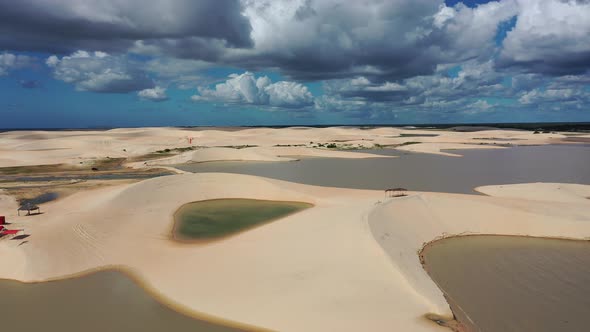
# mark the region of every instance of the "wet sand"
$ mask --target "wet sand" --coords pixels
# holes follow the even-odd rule
[[[436,241],[427,246],[423,252],[426,270],[445,294],[456,316],[474,331],[504,332],[519,331],[553,332],[558,331],[589,331],[588,316],[590,312],[590,242],[582,241],[506,236],[477,236],[454,237]]]

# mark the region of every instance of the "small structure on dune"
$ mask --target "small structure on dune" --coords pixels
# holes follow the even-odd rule
[[[24,229],[9,229],[5,228],[6,222],[5,216],[0,216],[0,238],[5,237],[3,236],[10,235],[15,236],[20,232],[24,232]]]
[[[407,192],[408,190],[404,188],[388,188],[390,189],[386,189],[385,192],[386,197],[400,197],[407,196]]]
[[[0,237],[2,237],[8,235],[16,236],[19,232],[24,232],[24,230],[22,229],[7,229],[3,226],[0,226]]]
[[[27,202],[28,203],[24,203],[17,209],[17,213],[20,217],[20,211],[27,211],[27,215],[31,215],[32,210],[33,211],[37,211],[36,215],[37,214],[40,214],[41,212],[39,207],[33,203]]]

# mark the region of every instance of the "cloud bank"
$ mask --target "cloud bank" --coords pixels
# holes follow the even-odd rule
[[[104,93],[135,93],[142,100],[160,101],[169,100],[166,89],[198,89],[192,100],[226,105],[324,112],[337,112],[356,117],[386,116],[404,112],[463,113],[493,112],[499,109],[522,110],[587,110],[590,80],[590,2],[579,0],[500,0],[469,7],[461,3],[449,7],[441,0],[375,0],[355,1],[333,0],[158,0],[149,2],[134,0],[57,0],[50,2],[40,0],[16,1],[0,0],[0,51],[0,77],[33,66],[39,57],[28,52],[42,52],[52,77],[73,85],[77,90]],[[310,82],[322,87],[322,92],[310,93]],[[279,82],[272,82],[267,76],[280,76]]]
[[[58,0],[54,1],[36,0],[22,1],[0,0],[0,49],[31,50],[52,53],[69,53],[79,49],[101,50],[110,52],[127,50],[142,41],[145,45],[162,46],[175,44],[179,47],[192,47],[197,46],[214,49],[216,44],[225,47],[248,47],[252,45],[250,24],[242,14],[242,4],[237,0],[155,0],[147,2],[140,0]],[[200,51],[204,54],[209,51]]]

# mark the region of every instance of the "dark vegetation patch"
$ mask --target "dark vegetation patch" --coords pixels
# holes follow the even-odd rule
[[[248,148],[257,147],[257,145],[228,145],[224,146],[217,146],[220,147],[225,148],[242,149]]]
[[[406,133],[402,133],[398,136],[401,137],[436,137],[440,135],[438,134],[416,134]]]

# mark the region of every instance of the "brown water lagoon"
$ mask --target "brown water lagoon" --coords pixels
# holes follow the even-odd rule
[[[2,331],[35,332],[39,331],[88,332],[103,332],[107,331],[120,332],[136,331],[151,332],[171,331],[180,332],[184,331],[225,332],[246,331],[240,329],[196,319],[186,316],[171,309],[157,301],[127,276],[119,271],[110,270],[98,272],[82,277],[42,283],[26,284],[15,281],[0,280],[0,310],[1,314],[0,325]]]
[[[263,223],[267,223],[313,206],[309,203],[297,202],[275,201],[248,199],[215,199],[184,204],[175,214],[175,223],[173,234],[175,239],[183,241],[199,241],[216,239],[234,234],[256,226]]]
[[[426,246],[422,253],[426,270],[445,294],[458,320],[467,326],[468,330],[489,332],[556,331],[590,331],[588,319],[590,312],[590,242],[567,240],[509,236],[478,236],[453,237],[436,241]]]
[[[418,153],[401,153],[400,151],[387,149],[362,151],[397,156],[399,158],[378,158],[356,159],[332,158],[304,158],[296,162],[213,162],[177,165],[177,168],[194,173],[207,172],[215,172],[249,174],[299,183],[321,186],[381,190],[391,186],[407,188],[416,191],[429,191],[474,194],[474,188],[481,186],[502,184],[544,182],[590,184],[590,173],[587,166],[590,162],[590,145],[550,145],[546,146],[526,146],[502,149],[492,149],[449,151],[463,155],[463,157],[452,157]],[[361,174],[358,170],[370,170]]]

